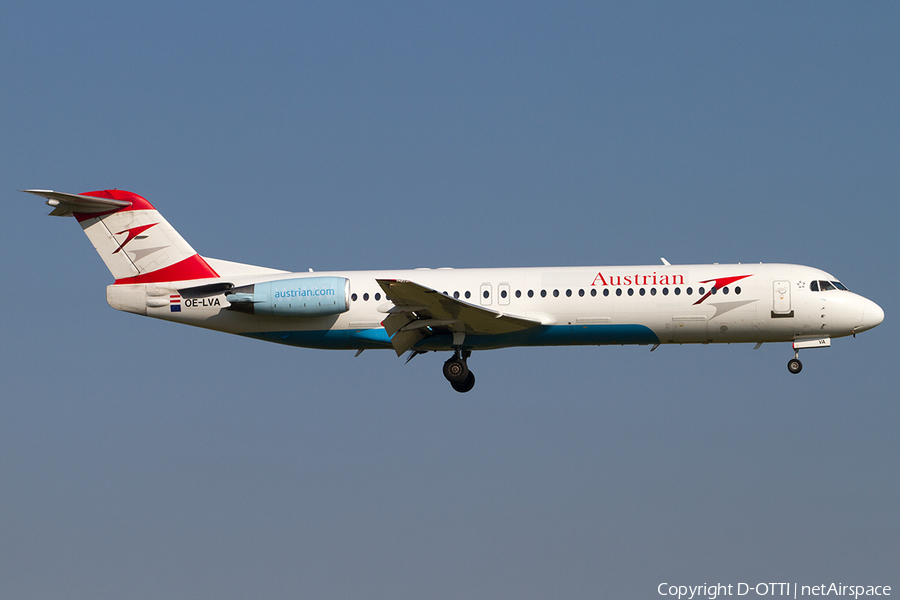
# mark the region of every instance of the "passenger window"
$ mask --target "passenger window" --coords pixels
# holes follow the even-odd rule
[[[351,296],[351,300],[353,301],[357,301],[358,296],[356,295],[358,294],[354,293]]]
[[[369,299],[369,295],[368,293],[364,293],[363,295],[363,299],[364,301],[368,301]]]
[[[533,290],[528,290],[527,295],[530,298],[532,298],[534,294]]]
[[[471,297],[471,292],[469,291],[465,291],[464,295],[466,299],[470,299]]]
[[[680,295],[681,293],[681,291],[679,287],[676,287],[674,290],[674,294],[676,295]]]
[[[507,296],[508,295],[506,290],[505,289],[500,291],[502,292],[499,294],[502,296],[500,297],[505,299]],[[485,297],[487,297],[487,292],[485,292]]]
[[[540,294],[542,298],[545,298],[547,294],[546,290],[541,290]]]
[[[729,292],[729,288],[727,286],[722,289],[723,294],[727,295]]]
[[[646,292],[645,288],[640,288],[639,293],[642,297],[643,296],[647,293]]]
[[[381,299],[381,297],[380,293],[376,293],[374,297],[375,300],[377,301]]]
[[[741,289],[738,285],[736,288],[735,286],[735,294],[739,295],[741,293]]]
[[[454,291],[453,296],[455,299],[459,299],[460,295],[458,291]]]
[[[627,292],[629,296],[633,296],[634,292],[635,291],[631,288],[630,287],[627,291]]]
[[[582,297],[586,294],[585,293],[583,289],[579,289],[579,296]]]
[[[567,289],[566,291],[566,295],[567,297],[571,297],[572,295],[572,293],[571,289]]]
[[[691,287],[687,287],[686,289],[686,293],[688,296],[692,295],[692,289]]]
[[[521,298],[521,290],[516,290],[515,294],[516,298]]]
[[[622,294],[622,290],[621,288],[617,288],[616,290],[616,294],[617,296],[621,296]]]
[[[604,297],[608,297],[610,293],[610,292],[608,288],[604,288],[603,293]],[[594,291],[596,290],[591,290]]]

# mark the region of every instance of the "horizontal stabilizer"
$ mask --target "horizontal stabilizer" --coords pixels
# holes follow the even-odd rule
[[[47,199],[46,204],[54,209],[49,215],[54,216],[72,216],[76,213],[83,214],[92,214],[113,211],[131,206],[132,202],[124,200],[119,200],[45,190],[21,190]]]

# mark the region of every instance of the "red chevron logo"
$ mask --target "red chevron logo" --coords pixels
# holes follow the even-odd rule
[[[713,287],[694,304],[695,305],[701,304],[705,300],[717,290],[739,280],[752,276],[753,275],[744,275],[738,276],[725,277],[701,281],[698,283],[709,283],[713,282]]]
[[[145,231],[157,224],[157,222],[149,225],[140,226],[124,230],[117,233],[115,235],[127,234],[126,238],[113,253],[114,254],[119,252],[126,245],[136,237]]]

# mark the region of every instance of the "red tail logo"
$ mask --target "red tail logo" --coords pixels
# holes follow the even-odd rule
[[[140,226],[124,230],[117,233],[114,235],[119,235],[127,233],[127,237],[126,238],[113,253],[114,254],[118,253],[126,245],[136,237],[145,231],[157,224],[157,222],[149,225]]]

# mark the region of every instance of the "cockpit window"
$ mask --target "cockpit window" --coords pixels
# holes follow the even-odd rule
[[[847,287],[837,281],[828,281],[820,280],[810,282],[810,290],[814,292],[823,291],[832,291],[839,290],[848,291]]]

